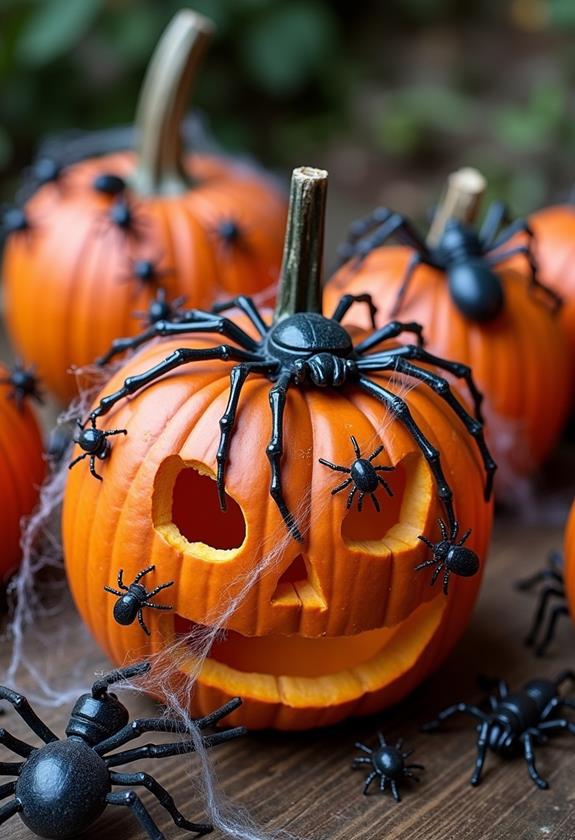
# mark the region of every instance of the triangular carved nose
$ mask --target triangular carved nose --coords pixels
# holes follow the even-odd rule
[[[312,582],[308,565],[300,553],[284,571],[279,579],[271,600],[272,604],[292,604],[295,600],[307,606],[316,606],[323,610],[326,606],[318,582]]]

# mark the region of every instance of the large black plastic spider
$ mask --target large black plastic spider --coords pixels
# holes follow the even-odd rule
[[[0,378],[0,384],[5,384],[10,386],[10,390],[8,393],[9,398],[14,400],[18,409],[22,410],[26,399],[29,398],[41,405],[44,403],[44,397],[40,388],[38,377],[36,376],[34,368],[27,368],[20,363],[16,363],[11,369],[8,376]]]
[[[464,546],[471,533],[471,529],[467,530],[461,538],[457,540],[459,526],[457,521],[450,534],[446,524],[443,520],[437,519],[441,534],[441,539],[435,544],[422,534],[417,538],[425,543],[432,551],[432,558],[415,566],[416,571],[435,566],[430,583],[432,587],[443,570],[443,592],[447,597],[450,574],[455,574],[460,576],[467,577],[475,575],[479,568],[479,559],[476,553]]]
[[[385,208],[378,208],[367,216],[357,221],[350,227],[347,238],[338,250],[339,266],[351,260],[359,264],[373,251],[393,237],[400,243],[414,249],[390,315],[394,318],[400,312],[413,274],[421,263],[446,272],[452,301],[464,316],[474,321],[483,322],[492,320],[501,312],[504,302],[504,291],[500,277],[492,269],[514,255],[525,255],[530,269],[530,290],[540,290],[555,311],[561,304],[561,298],[539,280],[536,261],[532,249],[533,233],[526,220],[518,219],[510,223],[508,210],[504,202],[494,202],[489,207],[480,231],[456,219],[449,219],[437,246],[428,245],[410,220],[400,214]],[[526,235],[527,243],[502,249],[512,238],[521,233]]]
[[[153,589],[149,591],[140,582],[144,577],[155,570],[155,566],[151,565],[138,573],[130,585],[126,586],[123,581],[123,569],[119,570],[117,578],[118,590],[108,586],[104,586],[105,591],[117,597],[113,612],[114,618],[117,623],[124,626],[132,625],[136,619],[146,635],[150,636],[150,631],[143,618],[143,608],[149,608],[164,611],[171,611],[173,606],[152,603],[152,599],[160,592],[174,585],[174,580],[158,585]]]
[[[31,831],[40,837],[68,838],[77,836],[90,826],[104,811],[108,805],[128,807],[150,840],[160,840],[164,837],[134,789],[139,786],[147,789],[167,812],[178,827],[202,835],[212,831],[212,825],[191,823],[178,810],[171,795],[149,774],[142,772],[117,772],[112,768],[141,759],[159,759],[195,751],[195,742],[191,739],[170,743],[150,744],[109,754],[147,732],[161,732],[185,735],[192,734],[184,723],[166,717],[130,720],[128,710],[108,688],[115,683],[142,675],[150,669],[149,663],[139,663],[107,674],[94,682],[91,692],[83,695],[76,701],[66,728],[66,739],[60,740],[34,712],[25,697],[8,688],[0,686],[0,699],[9,703],[44,745],[35,747],[15,737],[4,729],[0,729],[0,743],[25,760],[18,762],[0,762],[0,776],[15,776],[16,780],[0,786],[0,800],[13,796],[12,800],[0,808],[0,825],[17,814]],[[193,723],[200,732],[223,719],[241,704],[239,697],[234,699]],[[242,726],[223,731],[201,736],[203,747],[210,748],[246,733]],[[129,788],[123,792],[112,790],[113,786]]]
[[[565,615],[569,615],[563,572],[563,562],[560,552],[553,551],[549,554],[547,566],[531,576],[517,582],[516,586],[519,590],[528,591],[538,584],[545,584],[539,591],[537,607],[532,622],[530,630],[525,640],[526,646],[533,647],[537,656],[544,656],[555,635],[558,620]],[[557,601],[551,609],[550,602],[553,600]]]
[[[352,768],[356,769],[368,765],[371,769],[365,780],[363,790],[364,795],[368,795],[368,790],[373,781],[379,776],[379,791],[384,792],[388,783],[395,801],[400,803],[401,799],[398,789],[397,783],[404,778],[411,778],[417,782],[421,781],[411,770],[423,770],[424,766],[420,764],[406,764],[405,761],[413,752],[413,749],[403,753],[403,742],[400,738],[394,747],[388,745],[382,733],[378,731],[379,748],[372,749],[360,742],[356,742],[355,747],[368,755],[357,757],[353,760]]]
[[[220,420],[221,435],[217,452],[217,485],[221,510],[225,510],[225,469],[241,391],[248,375],[266,376],[273,384],[269,393],[272,427],[271,438],[266,451],[271,467],[270,492],[289,531],[300,542],[302,535],[284,499],[282,487],[281,462],[284,449],[283,418],[289,387],[340,388],[353,385],[377,399],[409,432],[427,460],[452,530],[456,521],[453,506],[453,494],[443,472],[439,452],[421,431],[403,398],[370,378],[370,373],[390,371],[422,382],[434,391],[453,411],[476,442],[486,470],[485,498],[489,499],[496,467],[484,439],[480,406],[482,397],[475,384],[469,367],[428,353],[421,345],[385,346],[386,342],[406,332],[413,332],[421,343],[422,327],[416,323],[389,322],[354,346],[351,335],[340,322],[354,303],[365,303],[373,313],[374,305],[369,295],[348,295],[341,298],[331,318],[316,312],[299,312],[267,325],[253,300],[242,295],[219,306],[219,313],[191,309],[182,311],[174,321],[158,321],[136,337],[115,340],[109,352],[99,360],[103,365],[119,353],[139,347],[155,337],[215,333],[231,341],[206,349],[184,347],[176,350],[161,362],[143,373],[129,377],[118,390],[102,398],[89,417],[92,426],[120,400],[139,391],[172,370],[190,362],[216,360],[236,362],[230,372],[230,389],[227,407]],[[475,406],[475,418],[470,415],[453,393],[446,379],[415,362],[427,363],[466,381]],[[247,316],[259,335],[257,340],[221,312],[236,307]]]
[[[567,731],[575,735],[575,723],[556,716],[560,707],[575,709],[575,700],[561,697],[558,692],[563,682],[575,680],[575,672],[563,671],[553,680],[537,678],[526,683],[520,690],[511,695],[506,680],[484,680],[483,682],[496,686],[496,691],[488,696],[490,711],[486,712],[476,706],[460,702],[446,708],[433,720],[423,726],[423,730],[428,732],[437,731],[444,721],[458,713],[468,714],[477,721],[477,755],[474,771],[470,780],[472,785],[479,785],[487,750],[491,750],[505,759],[511,758],[522,752],[525,759],[530,777],[539,788],[546,789],[549,785],[539,774],[535,766],[534,745],[543,743],[550,732]]]
[[[368,458],[363,458],[356,437],[350,436],[356,459],[349,467],[334,464],[322,458],[318,458],[321,464],[335,471],[347,474],[349,476],[332,490],[330,494],[334,495],[353,485],[348,496],[346,507],[350,509],[356,495],[359,491],[357,508],[360,513],[363,507],[363,499],[368,493],[375,509],[379,514],[380,506],[375,492],[381,484],[389,496],[393,497],[393,491],[383,477],[378,474],[382,471],[393,471],[396,467],[381,465],[373,465],[373,460],[379,456],[384,448],[383,444],[376,448]]]

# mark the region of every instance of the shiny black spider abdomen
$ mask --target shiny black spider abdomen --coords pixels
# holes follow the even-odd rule
[[[139,584],[131,584],[128,592],[120,597],[114,606],[113,612],[116,622],[122,625],[127,626],[134,622],[142,605],[146,601],[147,595],[145,587]]]
[[[434,585],[439,575],[443,570],[443,589],[446,596],[448,592],[449,576],[453,574],[464,577],[469,577],[475,575],[479,569],[479,559],[476,553],[464,545],[471,533],[470,529],[457,541],[459,526],[457,521],[449,534],[446,523],[439,519],[438,523],[442,537],[438,542],[434,543],[425,536],[420,534],[419,539],[427,545],[432,551],[432,558],[417,565],[414,570],[418,571],[431,566],[435,566],[430,585]]]
[[[560,708],[575,709],[575,700],[559,696],[559,689],[563,682],[575,680],[575,673],[570,671],[561,672],[554,680],[536,678],[528,682],[518,691],[511,694],[505,680],[486,681],[496,686],[497,691],[487,696],[491,711],[487,712],[476,706],[460,702],[446,708],[435,719],[424,725],[424,731],[436,731],[443,722],[458,713],[469,714],[477,723],[477,756],[471,780],[472,785],[479,785],[486,755],[488,749],[505,759],[523,753],[531,779],[540,788],[545,789],[549,785],[539,774],[535,765],[534,745],[544,742],[548,733],[567,731],[575,736],[575,723],[556,715]]]
[[[368,459],[362,458],[358,458],[352,465],[350,469],[350,477],[361,493],[369,493],[375,491],[378,486],[378,475],[374,467]]]
[[[298,313],[280,321],[270,329],[266,344],[266,348],[273,357],[286,362],[307,358],[324,353],[332,354],[344,358],[351,356],[353,349],[351,338],[347,330],[340,324],[317,313]]]
[[[96,191],[112,197],[120,195],[126,188],[126,183],[124,179],[117,175],[110,173],[102,173],[96,177],[92,183],[92,187]]]

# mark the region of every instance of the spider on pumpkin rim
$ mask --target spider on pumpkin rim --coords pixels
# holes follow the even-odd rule
[[[225,470],[241,392],[246,379],[253,374],[267,377],[272,383],[269,395],[272,431],[266,452],[271,468],[270,492],[291,535],[299,542],[304,539],[285,501],[282,488],[281,461],[284,450],[283,420],[288,390],[295,386],[340,388],[346,385],[354,385],[380,402],[411,435],[427,461],[451,527],[456,524],[452,490],[443,473],[439,452],[417,425],[405,400],[372,379],[369,374],[389,371],[423,382],[450,407],[476,442],[486,471],[485,496],[489,500],[496,467],[484,439],[480,408],[481,397],[468,366],[437,357],[422,348],[422,328],[420,324],[391,321],[354,345],[350,334],[340,322],[353,304],[365,303],[373,313],[374,305],[370,295],[347,295],[342,297],[330,319],[318,312],[298,312],[267,325],[252,298],[240,296],[218,306],[218,313],[192,309],[180,313],[175,321],[158,321],[136,337],[116,340],[98,363],[103,365],[120,352],[139,347],[156,337],[218,333],[230,341],[210,348],[179,348],[150,369],[126,379],[122,387],[102,398],[88,418],[94,428],[97,419],[109,412],[116,403],[144,388],[171,371],[187,363],[215,360],[236,362],[230,371],[230,386],[227,406],[220,420],[220,439],[216,457],[218,494],[221,509],[225,511]],[[430,364],[466,382],[474,402],[476,418],[471,416],[453,393],[446,378],[418,365],[414,361]],[[245,314],[260,336],[256,339],[221,312],[235,307]],[[405,332],[413,332],[417,337],[419,345],[379,346]],[[377,347],[379,352],[368,353]]]
[[[169,605],[152,604],[152,598],[161,591],[174,585],[174,580],[161,584],[149,591],[140,582],[145,576],[155,570],[155,566],[151,565],[138,573],[130,585],[126,586],[123,581],[123,569],[119,570],[117,578],[118,589],[105,585],[104,590],[118,598],[114,606],[113,612],[114,620],[119,624],[125,626],[132,625],[137,618],[140,628],[150,637],[150,631],[143,618],[143,608],[150,608],[163,611],[169,611],[174,608]]]
[[[365,780],[363,790],[364,795],[368,795],[368,790],[372,782],[379,776],[379,783],[380,791],[384,792],[388,783],[395,801],[400,803],[401,799],[398,791],[397,782],[403,778],[411,778],[418,783],[421,779],[411,772],[414,769],[425,770],[424,766],[420,764],[405,764],[405,760],[415,751],[402,752],[403,740],[399,739],[394,747],[388,745],[382,733],[378,732],[379,747],[373,750],[360,742],[356,742],[355,747],[368,754],[368,757],[360,756],[353,759],[352,769],[356,769],[365,765],[371,765],[371,770]]]
[[[492,269],[515,255],[525,255],[530,271],[529,290],[542,292],[555,312],[561,306],[562,298],[539,280],[537,263],[532,248],[534,234],[526,220],[518,219],[511,222],[507,206],[501,201],[491,203],[479,231],[457,219],[449,219],[437,246],[431,246],[423,238],[410,220],[403,215],[381,207],[351,225],[346,239],[338,249],[338,268],[351,259],[354,269],[374,250],[380,247],[394,236],[400,244],[413,248],[414,252],[409,261],[390,314],[395,318],[401,309],[413,275],[419,265],[424,264],[446,272],[451,296],[455,305],[466,317],[478,322],[490,321],[500,313],[504,303],[504,290],[500,279]],[[526,235],[528,243],[501,250],[511,239],[521,233]]]
[[[393,497],[393,491],[387,482],[378,473],[382,471],[393,471],[395,466],[375,465],[371,462],[385,449],[383,445],[378,446],[368,458],[363,458],[356,437],[350,436],[356,459],[349,468],[341,465],[337,465],[319,457],[319,462],[332,470],[348,474],[348,478],[331,490],[333,496],[353,484],[347,500],[346,507],[349,510],[358,491],[359,493],[357,509],[360,513],[363,508],[363,499],[368,493],[375,509],[379,514],[380,506],[375,492],[381,484],[389,496]]]
[[[456,521],[451,529],[451,535],[449,534],[446,523],[441,519],[437,519],[441,534],[442,539],[434,543],[422,534],[417,538],[425,543],[433,552],[433,557],[429,560],[423,562],[414,567],[415,570],[421,570],[431,566],[435,566],[430,585],[433,586],[442,570],[444,570],[443,583],[443,592],[447,597],[450,574],[466,577],[475,575],[479,568],[479,557],[471,549],[463,547],[472,532],[469,528],[460,539],[456,541],[460,525]]]

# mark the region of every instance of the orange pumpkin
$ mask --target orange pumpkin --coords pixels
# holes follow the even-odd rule
[[[430,466],[407,427],[375,398],[352,385],[314,388],[312,365],[330,367],[325,337],[336,322],[320,315],[319,282],[324,209],[316,195],[309,199],[309,215],[298,201],[298,180],[325,189],[326,173],[299,169],[294,176],[280,294],[273,329],[283,325],[282,338],[298,342],[304,333],[297,316],[323,333],[322,353],[309,357],[307,386],[289,388],[283,424],[285,447],[280,467],[284,501],[297,523],[297,529],[272,497],[266,443],[270,438],[270,380],[255,373],[245,380],[229,447],[224,482],[226,513],[218,506],[217,453],[230,389],[231,361],[198,361],[159,378],[127,401],[108,402],[99,430],[127,429],[127,436],[110,437],[105,462],[95,461],[103,480],[96,482],[83,461],[71,469],[64,500],[63,537],[67,574],[79,612],[102,647],[116,663],[164,651],[163,664],[171,660],[170,644],[188,633],[216,626],[227,631],[214,642],[199,672],[192,701],[196,713],[238,693],[245,701],[234,717],[252,728],[301,729],[332,724],[351,714],[370,714],[400,700],[442,662],[466,627],[480,584],[480,574],[464,579],[452,574],[447,598],[431,581],[432,569],[414,570],[430,556],[419,535],[439,540],[437,519],[446,516]],[[492,505],[483,499],[485,473],[475,443],[448,404],[428,387],[409,389],[406,378],[391,371],[371,374],[371,380],[403,398],[420,430],[438,449],[462,531],[471,528],[468,546],[484,560],[490,536]],[[155,567],[143,580],[148,588],[175,581],[156,596],[155,603],[173,610],[147,610],[145,619],[152,635],[146,636],[136,621],[123,627],[114,620],[114,599],[103,587],[114,587],[120,568],[126,585],[148,566]],[[152,367],[181,347],[217,353],[223,338],[193,335],[163,340],[143,349],[117,372],[100,396],[114,393],[124,380]],[[332,467],[350,466],[357,455],[349,436],[354,436],[364,458],[382,469],[392,495],[379,483],[375,501],[366,497],[363,508],[348,496],[352,483],[334,493],[346,476]],[[191,647],[188,659],[173,658],[172,679],[194,671],[198,652]],[[258,330],[246,314],[233,321],[256,339]],[[89,455],[84,445],[74,456]]]
[[[472,368],[477,383],[485,398],[484,409],[487,437],[500,469],[500,489],[513,492],[516,477],[530,475],[548,456],[556,443],[565,422],[572,392],[571,365],[566,339],[558,318],[544,293],[531,290],[525,257],[513,257],[513,267],[508,260],[492,269],[503,290],[503,306],[494,318],[483,320],[470,320],[454,302],[446,272],[422,263],[417,266],[400,308],[396,308],[398,294],[414,251],[410,246],[378,246],[359,265],[352,261],[342,267],[326,286],[325,297],[330,307],[344,293],[370,293],[378,309],[376,322],[379,326],[389,320],[391,313],[401,321],[415,321],[423,324],[426,348],[432,353],[467,364]],[[352,322],[364,328],[369,323],[363,311],[354,308],[351,316]]]
[[[138,153],[122,152],[80,162],[64,170],[55,181],[44,184],[24,207],[24,212],[12,211],[8,220],[14,231],[8,237],[3,267],[9,335],[21,358],[35,364],[46,387],[61,399],[68,399],[77,391],[69,367],[89,364],[107,348],[114,336],[138,333],[143,323],[136,313],[147,309],[159,285],[166,289],[169,299],[184,295],[189,306],[208,307],[219,297],[270,290],[279,268],[285,216],[285,201],[273,180],[242,162],[196,153],[184,159],[179,131],[188,89],[212,25],[204,18],[187,10],[178,14],[160,42],[143,87],[136,120],[140,137]]]
[[[12,375],[4,366],[0,366],[0,486],[2,497],[0,508],[0,532],[2,536],[2,550],[0,554],[0,585],[16,570],[20,557],[21,519],[32,511],[38,497],[38,491],[44,477],[45,467],[41,434],[34,413],[11,381]]]

